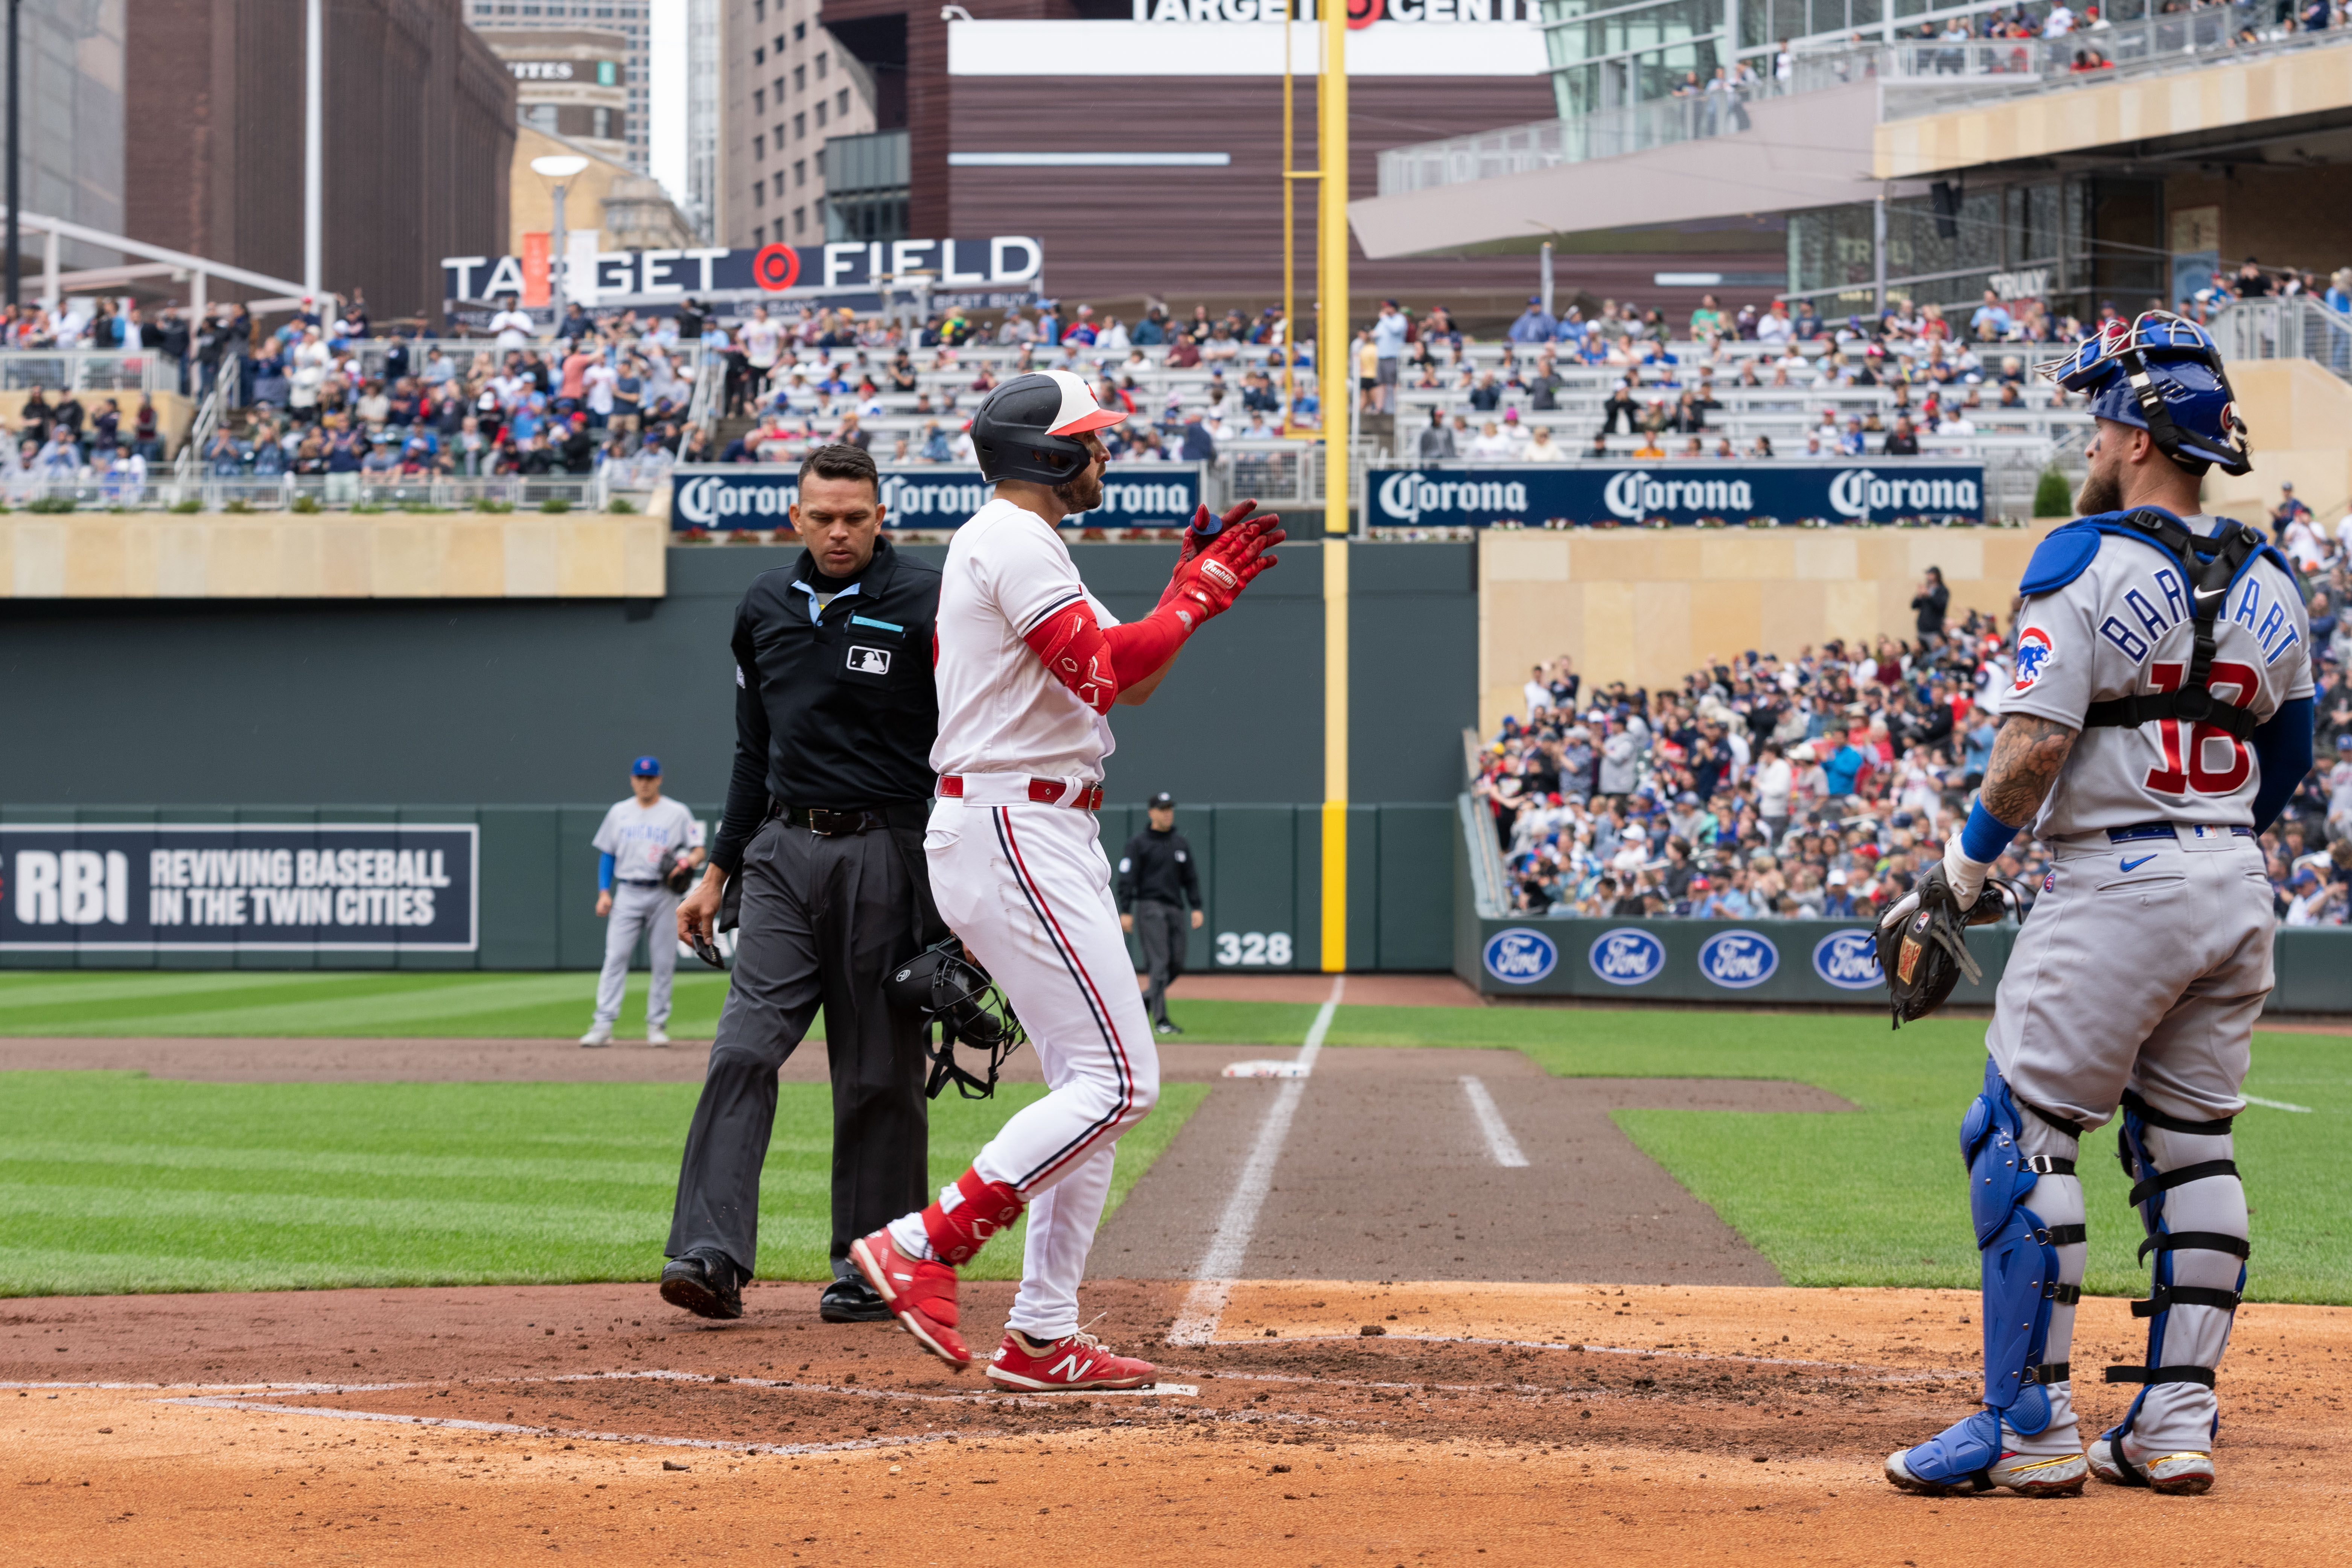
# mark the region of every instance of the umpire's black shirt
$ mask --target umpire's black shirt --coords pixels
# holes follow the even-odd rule
[[[849,580],[826,578],[805,550],[793,566],[769,571],[756,578],[739,606],[731,641],[736,665],[738,740],[725,811],[710,858],[732,877],[772,799],[791,805],[851,810],[929,800],[935,784],[929,759],[939,724],[932,661],[940,573],[903,554],[884,536],[863,571]],[[832,595],[820,612],[816,595]]]
[[[1172,828],[1163,831],[1148,826],[1129,840],[1118,865],[1117,900],[1121,910],[1129,910],[1138,900],[1174,904],[1185,902],[1197,909],[1202,906],[1197,875],[1187,840]]]

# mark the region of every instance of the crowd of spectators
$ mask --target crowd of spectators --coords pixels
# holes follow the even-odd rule
[[[1916,637],[1831,642],[1788,658],[1752,650],[1690,673],[1677,690],[1588,687],[1566,658],[1531,672],[1520,706],[1482,752],[1472,792],[1496,832],[1509,907],[1517,911],[1609,918],[1871,919],[1910,889],[1966,819],[1991,753],[2000,695],[2011,682],[2011,644],[1991,615],[1953,612],[1940,574],[1931,571],[1916,590]],[[2343,925],[2352,906],[2352,705],[2342,675],[2352,657],[2352,627],[2334,612],[2352,585],[2352,515],[2328,533],[2307,574],[2317,689],[2315,765],[2263,843],[2280,917],[2287,925]],[[2024,832],[1995,868],[2032,903],[2047,867],[2046,852]],[[2323,534],[2290,505],[2273,528],[2298,545]]]
[[[1276,438],[1289,426],[1314,424],[1318,409],[1310,349],[1298,349],[1286,392],[1284,383],[1285,319],[1270,307],[1253,321],[1237,309],[1216,318],[1202,305],[1181,321],[1155,306],[1132,329],[1082,304],[1067,313],[1051,300],[1005,312],[993,331],[984,331],[961,311],[945,311],[917,326],[806,308],[789,319],[759,305],[731,331],[713,327],[703,342],[725,359],[726,411],[752,419],[752,426],[715,454],[721,462],[784,462],[828,441],[858,445],[886,463],[963,462],[973,458],[966,428],[970,409],[1003,379],[1040,369],[1068,369],[1088,377],[1098,402],[1137,416],[1106,432],[1115,460],[1127,463],[1213,458],[1223,441]],[[909,414],[921,424],[877,439],[870,424],[888,414]],[[971,353],[977,345],[1013,351],[1011,359]]]

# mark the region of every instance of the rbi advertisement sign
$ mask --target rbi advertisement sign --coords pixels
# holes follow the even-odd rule
[[[1983,468],[1976,463],[1892,466],[1689,462],[1643,467],[1565,464],[1370,468],[1368,480],[1370,526],[1486,526],[1500,522],[1631,526],[1660,518],[1672,524],[1695,524],[1706,518],[1739,527],[1754,517],[1771,517],[1787,525],[1812,518],[1833,523],[1887,522],[1909,517],[1974,523],[1984,521]]]
[[[671,523],[674,530],[768,530],[790,527],[788,510],[797,500],[797,467],[787,465],[741,465],[719,467],[680,467],[672,470]],[[1202,496],[1199,464],[1151,464],[1105,476],[1103,506],[1066,519],[1064,526],[1080,528],[1177,527],[1188,522]],[[958,527],[989,500],[993,489],[976,468],[940,467],[883,471],[880,494],[889,527],[937,530]]]
[[[478,948],[478,829],[475,826],[331,825],[0,826],[0,952],[472,952]]]

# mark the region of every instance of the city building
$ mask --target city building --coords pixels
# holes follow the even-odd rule
[[[722,32],[722,0],[687,0],[687,184],[683,205],[699,241],[709,243],[715,231],[719,203],[719,152],[723,121],[721,87]]]
[[[632,163],[626,36],[615,31],[574,26],[536,30],[501,28],[483,35],[516,79],[518,119],[535,130],[579,143],[600,158],[614,160],[643,173],[643,162]]]
[[[2120,0],[2042,36],[1986,37],[1993,7],[1951,7],[1892,24],[1814,4],[1810,37],[1782,10],[1721,0],[1664,0],[1624,15],[1690,23],[1673,38],[1660,25],[1620,50],[1616,17],[1548,29],[1559,116],[1399,147],[1382,157],[1377,192],[1351,203],[1354,237],[1375,258],[1530,250],[1548,238],[1570,277],[1662,236],[1712,228],[1746,234],[1751,255],[1660,270],[1643,301],[1685,311],[1713,289],[1726,306],[1808,301],[1827,320],[1872,315],[1895,298],[1974,313],[1987,297],[2090,321],[2109,305],[2126,314],[2155,306],[2195,310],[2218,270],[2237,271],[2252,255],[2273,289],[2283,268],[2315,274],[2322,288],[2352,246],[2352,29],[2278,27],[2259,6],[2159,7],[2156,0]],[[1726,58],[1731,36],[1756,76],[1739,93],[1671,94],[1671,80]],[[1795,33],[1784,49],[1757,18]]]
[[[550,0],[466,0],[467,20],[510,59],[523,58],[509,49],[501,35],[516,32],[533,35],[584,29],[616,34],[624,40],[620,107],[626,116],[624,161],[639,174],[650,172],[648,132],[651,4],[646,0],[557,3]],[[558,134],[575,135],[571,130],[559,130]]]
[[[860,186],[854,212],[838,218],[832,211],[834,147],[845,140],[867,137],[887,123],[879,99],[888,96],[877,75],[820,24],[818,0],[720,0],[720,89],[717,166],[718,207],[712,242],[737,247],[821,244],[829,239],[896,237],[850,232],[847,225],[868,222],[877,197],[871,186]],[[857,179],[872,178],[874,158],[863,150],[850,155]]]
[[[86,184],[75,190],[44,172],[27,191],[27,207],[275,278],[300,280],[304,264],[304,0],[127,0],[127,5],[28,7],[28,42],[63,40],[68,12],[86,28],[72,65],[98,81],[61,82],[50,60],[27,60],[26,85],[37,95],[70,92],[94,161],[120,160],[111,170],[84,165],[84,177],[120,191],[114,221],[104,223],[106,194]],[[443,257],[496,247],[507,234],[508,166],[515,132],[514,81],[500,60],[465,25],[462,0],[338,0],[326,7],[322,287],[339,294],[362,290],[376,321],[439,317]],[[252,290],[215,286],[213,298],[249,297]],[[118,32],[91,22],[110,15],[121,18]]]
[[[574,154],[589,159],[588,168],[561,182],[566,189],[565,219],[571,245],[586,253],[684,247],[697,243],[692,226],[653,176],[640,174],[592,142],[554,135],[528,123],[520,126],[511,163],[510,227],[504,253],[517,256],[524,250],[524,235],[553,231],[552,193],[558,182],[535,172],[532,161],[552,155]]]

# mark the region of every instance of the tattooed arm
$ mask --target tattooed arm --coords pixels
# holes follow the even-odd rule
[[[2048,719],[2020,713],[2007,716],[2000,726],[1979,796],[1985,809],[2001,823],[2021,825],[2034,817],[2069,756],[2079,730]]]

